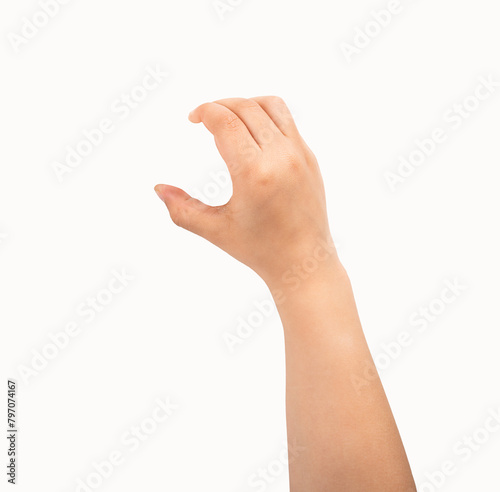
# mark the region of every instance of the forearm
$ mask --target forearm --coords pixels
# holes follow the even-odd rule
[[[287,393],[287,425],[289,442],[301,451],[290,457],[290,480],[292,492],[355,492],[411,492],[416,490],[403,446],[392,413],[374,366],[360,323],[349,279],[335,254],[329,260],[321,264],[314,274],[303,280],[295,290],[282,290],[280,297],[276,299],[285,334]],[[353,383],[353,375],[359,376],[366,373],[368,363],[375,375],[360,391]],[[270,286],[273,292],[277,292],[277,286]]]

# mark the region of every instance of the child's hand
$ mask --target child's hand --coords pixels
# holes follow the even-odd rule
[[[194,110],[188,117],[194,123],[203,123],[214,136],[217,147],[228,167],[233,183],[233,195],[226,205],[215,207],[210,207],[191,197],[179,188],[166,185],[157,185],[155,190],[167,206],[174,223],[205,238],[254,270],[269,284],[279,283],[284,272],[310,255],[319,244],[332,243],[327,218],[324,188],[317,160],[300,135],[285,103],[279,97],[258,97],[253,99],[234,98],[203,104]]]
[[[284,331],[286,371],[287,442],[297,443],[301,451],[296,454],[289,451],[290,491],[327,491],[417,492],[401,439],[363,333],[349,279],[338,259],[332,244],[327,218],[324,188],[316,159],[301,137],[283,101],[275,96],[249,99],[228,99],[202,105],[190,114],[191,122],[202,122],[214,136],[216,144],[227,165],[233,181],[233,195],[227,205],[210,207],[190,197],[180,189],[160,184],[155,190],[166,204],[175,223],[207,239],[256,271],[269,286],[276,303]],[[352,379],[369,371],[370,380],[360,393]]]

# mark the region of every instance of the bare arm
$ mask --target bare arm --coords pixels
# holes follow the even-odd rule
[[[320,264],[317,270],[293,292],[285,290],[277,304],[285,332],[286,361],[288,441],[296,443],[302,451],[290,464],[291,491],[349,491],[412,492],[416,490],[403,446],[384,391],[375,369],[359,320],[348,276],[333,252],[331,258]],[[363,378],[367,373],[368,364],[371,368],[369,382],[357,384],[356,377]]]
[[[155,190],[167,206],[174,223],[207,239],[250,267],[263,278],[273,294],[283,324],[285,336],[287,391],[287,426],[289,442],[295,442],[301,451],[290,458],[290,480],[292,492],[412,492],[416,490],[403,446],[383,388],[378,377],[362,330],[348,277],[337,256],[330,234],[323,183],[316,158],[301,137],[284,102],[275,96],[249,99],[227,99],[201,105],[191,113],[190,120],[196,123],[202,122],[214,136],[216,144],[230,171],[233,182],[233,196],[225,206],[209,207],[172,186],[158,185]],[[366,373],[367,363],[375,375],[361,391],[353,382],[353,376]]]

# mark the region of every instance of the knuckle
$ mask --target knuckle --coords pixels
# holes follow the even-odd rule
[[[234,130],[240,128],[240,121],[238,117],[234,114],[228,114],[222,119],[221,123],[224,128],[228,130]]]
[[[181,227],[181,221],[180,214],[177,212],[173,212],[171,215],[172,222],[176,225],[176,226]]]
[[[174,210],[170,213],[172,221],[176,226],[183,228],[186,228],[186,220],[185,213],[182,209],[178,208]]]
[[[289,152],[291,153],[285,153],[280,156],[281,168],[282,172],[286,174],[290,180],[295,182],[299,182],[305,178],[307,174],[307,159],[302,155],[295,153]]]
[[[254,176],[254,181],[256,185],[260,188],[268,188],[276,182],[276,178],[275,173],[270,170],[262,169]]]
[[[302,165],[304,159],[297,152],[290,150],[286,151],[283,151],[280,156],[280,160],[283,164],[285,166],[289,168],[296,169]]]

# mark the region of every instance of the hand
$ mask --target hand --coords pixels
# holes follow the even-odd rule
[[[283,100],[277,97],[258,97],[250,99],[234,98],[203,104],[190,113],[189,118],[193,123],[202,123],[213,134],[217,147],[229,170],[233,184],[233,195],[227,204],[212,208],[191,197],[181,189],[167,185],[157,185],[154,189],[166,205],[174,223],[208,240],[251,268],[269,284],[276,285],[287,270],[312,254],[319,244],[332,244],[328,223],[324,187],[317,160],[300,135],[289,111]]]

